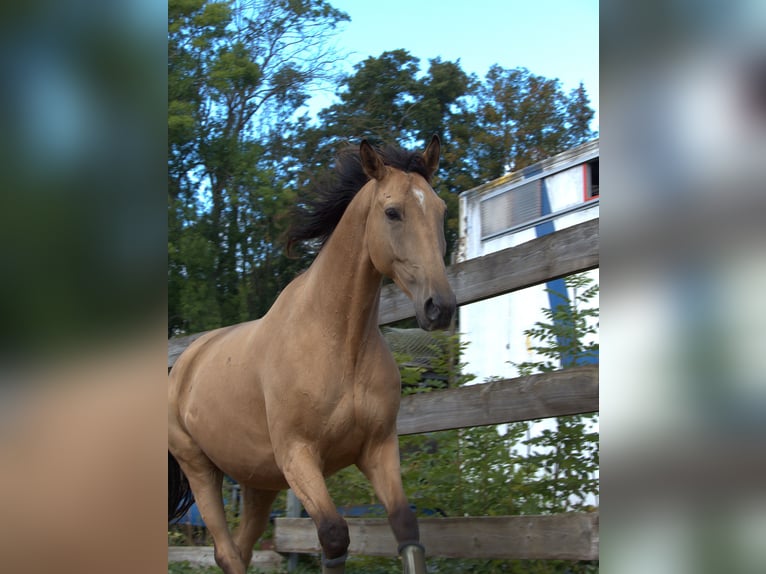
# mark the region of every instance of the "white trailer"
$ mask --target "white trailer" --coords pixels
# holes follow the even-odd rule
[[[460,239],[457,260],[462,261],[492,253],[585,221],[599,217],[599,143],[597,139],[462,193],[460,197]],[[469,343],[462,360],[467,362],[466,371],[475,374],[478,382],[494,377],[510,378],[519,375],[513,364],[539,360],[530,347],[536,343],[525,336],[523,332],[544,319],[541,309],[554,307],[561,301],[545,289],[564,293],[564,279],[559,279],[541,285],[460,307],[459,324],[461,339]],[[587,273],[598,282],[598,269]]]

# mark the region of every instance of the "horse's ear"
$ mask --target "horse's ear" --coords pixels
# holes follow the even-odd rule
[[[366,174],[373,179],[380,180],[384,177],[386,172],[384,163],[378,154],[365,138],[360,145],[360,156],[363,169]]]
[[[440,140],[438,135],[434,134],[423,155],[425,165],[429,175],[430,176],[434,174],[438,168],[440,153]]]

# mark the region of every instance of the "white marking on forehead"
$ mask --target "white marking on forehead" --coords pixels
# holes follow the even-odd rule
[[[423,191],[417,188],[413,188],[413,192],[418,201],[420,205],[422,210],[425,212],[425,196]]]

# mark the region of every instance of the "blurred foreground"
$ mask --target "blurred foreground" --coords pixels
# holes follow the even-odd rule
[[[602,261],[601,388],[601,505],[602,562],[608,572],[639,573],[761,572],[766,561],[766,449],[762,446],[766,423],[766,224],[766,6],[761,2],[738,1],[683,4],[658,2],[602,4],[602,188],[607,189],[601,200]]]

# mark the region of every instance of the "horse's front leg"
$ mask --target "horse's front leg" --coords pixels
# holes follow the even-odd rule
[[[386,509],[390,525],[398,544],[398,551],[403,561],[404,574],[426,574],[424,549],[419,540],[419,530],[417,520],[410,507],[402,486],[398,438],[395,431],[382,441],[371,441],[365,448],[357,465],[371,483],[379,499]]]
[[[287,449],[281,461],[281,468],[288,483],[315,523],[320,544],[323,550],[322,562],[324,574],[344,574],[348,548],[350,541],[347,523],[339,514],[328,492],[322,471],[319,458],[314,448],[306,444],[296,444]]]

